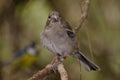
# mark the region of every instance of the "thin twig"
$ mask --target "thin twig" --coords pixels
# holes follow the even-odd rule
[[[88,14],[88,10],[90,2],[90,0],[84,0],[84,4],[81,8],[81,12],[80,21],[77,27],[75,27],[75,32],[77,33],[82,26],[82,25],[86,19]]]
[[[2,65],[1,56],[0,59],[0,80],[3,80],[2,72],[3,64]]]
[[[27,80],[40,80],[44,78],[46,76],[53,72],[52,69],[52,65],[50,64],[48,64],[45,68],[41,70],[36,73],[30,78]],[[61,64],[58,64],[57,69],[58,67],[58,72],[60,73],[61,79],[62,80],[68,80],[68,77],[67,72],[64,67],[63,63],[59,63]]]

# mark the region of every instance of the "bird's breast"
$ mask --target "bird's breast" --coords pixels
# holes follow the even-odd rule
[[[48,48],[48,49],[54,53],[59,53],[61,55],[65,56],[72,53],[74,48],[73,47],[72,39],[71,41],[67,35],[64,30],[60,29],[59,30],[53,29],[49,30],[44,31],[43,35],[44,33],[44,40],[43,38],[44,44],[44,46]]]

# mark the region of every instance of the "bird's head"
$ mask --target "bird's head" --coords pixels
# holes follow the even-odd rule
[[[61,19],[60,15],[57,11],[53,11],[49,14],[48,19],[46,25],[46,26],[50,24],[54,24],[60,21]]]
[[[53,11],[49,14],[48,19],[49,20],[53,22],[57,22],[60,18],[60,16],[58,12],[57,11]]]

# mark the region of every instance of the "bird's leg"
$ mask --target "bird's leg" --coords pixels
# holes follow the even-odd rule
[[[57,54],[52,61],[52,68],[55,73],[56,73],[57,67],[57,65],[63,61],[60,55],[58,54]]]

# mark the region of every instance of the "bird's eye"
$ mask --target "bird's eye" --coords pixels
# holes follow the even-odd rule
[[[50,16],[47,18],[52,18]]]

